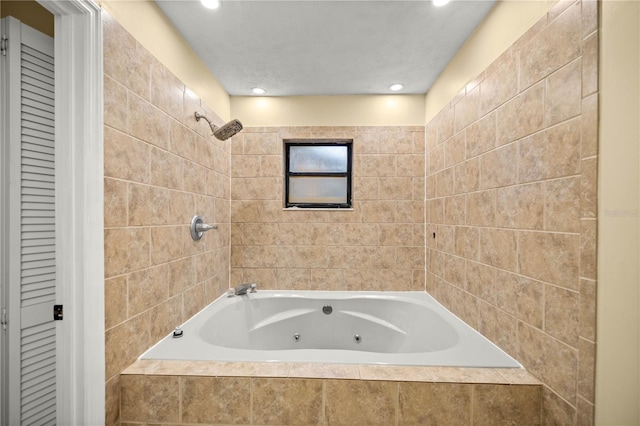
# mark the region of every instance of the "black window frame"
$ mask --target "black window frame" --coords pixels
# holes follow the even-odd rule
[[[348,209],[352,208],[352,183],[353,175],[352,171],[353,145],[353,139],[284,139],[284,155],[285,159],[284,176],[285,183],[284,200],[285,208],[325,209]],[[346,177],[347,181],[346,195],[347,200],[346,203],[297,203],[289,202],[289,177],[301,177]],[[290,172],[290,147],[295,146],[337,146],[345,146],[347,149],[347,172]]]

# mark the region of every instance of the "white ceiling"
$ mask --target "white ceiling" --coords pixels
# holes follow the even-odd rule
[[[269,0],[223,0],[222,7],[216,10],[205,9],[198,0],[156,0],[159,6],[232,97],[251,95],[250,89],[256,86],[265,88],[269,96],[370,94],[390,93],[389,85],[398,82],[405,84],[404,94],[424,94],[491,8],[496,0],[454,0],[443,7],[435,7],[429,0],[336,0],[293,0],[289,1]]]

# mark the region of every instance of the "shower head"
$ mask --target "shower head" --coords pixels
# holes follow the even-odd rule
[[[240,121],[236,119],[232,120],[220,127],[218,127],[214,124],[205,116],[196,111],[194,114],[196,121],[198,121],[202,118],[208,123],[212,131],[214,136],[218,139],[223,141],[233,136],[239,132],[243,129],[243,127]]]
[[[216,138],[223,141],[233,136],[239,132],[243,129],[243,127],[240,121],[236,119],[234,119],[215,130],[213,134]]]

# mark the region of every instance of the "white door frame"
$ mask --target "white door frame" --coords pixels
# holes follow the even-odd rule
[[[103,171],[103,72],[101,8],[90,0],[37,0],[55,16],[55,90],[56,196],[58,296],[59,303],[64,305],[64,319],[58,323],[57,346],[57,423],[68,425],[90,425],[105,424],[104,290]]]

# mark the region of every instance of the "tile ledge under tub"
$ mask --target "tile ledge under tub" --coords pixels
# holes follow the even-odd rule
[[[407,366],[358,364],[289,363],[283,362],[231,362],[209,361],[151,360],[138,360],[123,371],[122,375],[187,376],[246,377],[303,378],[338,379],[384,381],[489,384],[520,385],[542,385],[542,383],[524,368],[475,368]]]

